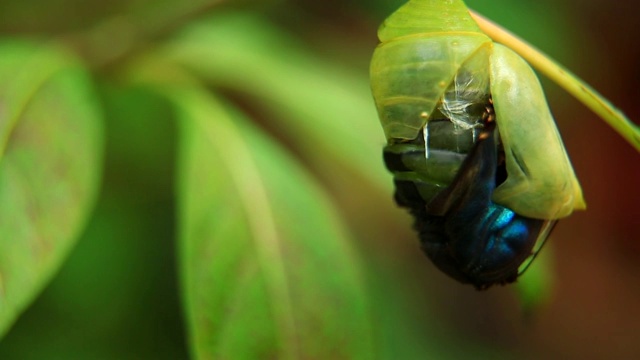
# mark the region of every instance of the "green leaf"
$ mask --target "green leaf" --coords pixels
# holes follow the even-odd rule
[[[56,271],[73,245],[86,220],[97,193],[101,164],[102,129],[96,103],[86,72],[67,55],[50,47],[41,47],[15,42],[0,43],[0,205],[0,336],[5,333],[21,312],[26,308]]]
[[[239,113],[219,103],[201,90],[175,92],[173,97],[179,106],[181,138],[178,172],[180,177],[178,186],[181,265],[185,304],[192,349],[198,359],[323,358],[372,359],[372,341],[367,300],[360,272],[362,266],[350,246],[351,242],[326,196],[294,160]]]
[[[552,300],[553,293],[554,277],[553,259],[554,259],[552,246],[547,245],[542,253],[541,251],[534,261],[524,274],[519,277],[516,286],[517,294],[519,298],[522,309],[525,315],[530,315],[534,313]],[[547,241],[553,240],[549,238]]]
[[[364,178],[385,191],[390,192],[391,182],[379,155],[385,142],[372,99],[367,72],[359,73],[316,58],[292,38],[258,16],[228,12],[223,12],[189,27],[159,52],[158,57],[173,61],[184,66],[213,85],[233,90],[249,96],[262,113],[268,116],[270,129],[285,138],[299,150],[305,159],[313,163],[319,163],[326,169],[326,163],[341,163],[364,174]]]

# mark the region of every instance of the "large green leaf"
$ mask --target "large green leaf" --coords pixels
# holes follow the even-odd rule
[[[50,47],[41,47],[15,42],[0,43],[0,212],[0,335],[4,334],[20,313],[25,309],[55,272],[74,243],[86,219],[97,192],[101,165],[102,128],[86,72],[68,56]]]
[[[350,69],[319,60],[288,34],[279,30],[259,16],[228,12],[221,12],[210,18],[190,26],[160,50],[160,57],[183,65],[215,86],[231,89],[251,97],[262,113],[268,115],[270,128],[296,147],[306,159],[314,163],[320,163],[325,171],[336,162],[365,174],[363,178],[390,193],[391,180],[384,168],[380,155],[385,139],[375,109],[369,86],[368,72],[364,71],[359,74]]]
[[[103,110],[105,130],[109,137],[105,147],[105,161],[101,194],[81,237],[60,270],[2,341],[0,348],[0,359],[40,360],[99,359],[133,360],[138,359],[171,360],[188,359],[178,293],[175,239],[174,167],[177,135],[171,104],[146,90],[109,84],[97,84]]]
[[[350,241],[326,196],[294,160],[239,113],[221,104],[202,91],[184,91],[173,96],[178,105],[181,136],[179,163],[179,216],[182,278],[185,304],[193,351],[198,359],[333,358],[372,358],[372,339],[367,300],[360,274],[361,265],[350,246]]]

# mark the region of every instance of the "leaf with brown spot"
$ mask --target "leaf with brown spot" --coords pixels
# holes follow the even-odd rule
[[[50,46],[40,46],[17,42],[0,43],[0,336],[4,334],[54,274],[72,247],[91,209],[97,192],[101,167],[102,137],[102,126],[91,85],[84,69],[67,54]]]

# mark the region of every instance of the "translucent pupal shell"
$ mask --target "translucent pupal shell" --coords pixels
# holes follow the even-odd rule
[[[498,127],[505,154],[508,177],[495,191],[492,198],[495,202],[510,208],[522,215],[534,218],[555,219],[567,216],[574,210],[584,210],[586,206],[581,189],[555,124],[539,81],[532,69],[522,58],[511,50],[499,44],[495,44],[491,60],[491,88]]]
[[[444,93],[464,64],[475,54],[488,57],[489,51],[479,51],[483,47],[491,47],[491,40],[479,30],[463,3],[459,1],[437,0],[414,0],[406,4],[388,18],[377,32],[382,43],[376,48],[372,59],[370,71],[373,95],[375,100],[381,123],[387,139],[414,139],[426,123]],[[487,72],[486,68],[476,68],[468,71]]]
[[[382,127],[390,144],[414,139],[421,133],[434,111],[443,113],[455,123],[464,117],[463,104],[447,103],[451,94],[458,100],[484,93],[489,82],[501,142],[504,148],[508,179],[495,190],[491,200],[524,216],[541,219],[559,219],[586,207],[581,189],[559,135],[537,77],[526,62],[510,50],[493,42],[479,30],[462,1],[456,0],[411,0],[385,21],[378,32],[381,43],[375,50],[370,68],[372,90]],[[438,104],[445,104],[447,109],[437,108]]]
[[[475,21],[470,17],[468,9],[462,1],[456,0],[413,0],[408,2],[387,18],[380,27],[378,31],[378,36],[381,42],[385,42],[400,37],[421,34],[432,34],[440,32],[470,32],[481,33]]]

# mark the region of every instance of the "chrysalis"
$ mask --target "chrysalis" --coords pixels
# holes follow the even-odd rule
[[[517,280],[523,266],[545,240],[557,219],[568,216],[572,211],[585,208],[582,192],[555,125],[536,75],[525,61],[508,48],[492,42],[475,24],[462,0],[412,0],[389,17],[377,32],[382,43],[376,48],[371,64],[372,91],[387,141],[383,154],[387,167],[394,175],[396,202],[413,213],[423,249],[437,267],[457,280],[484,289],[494,284],[506,284]]]

